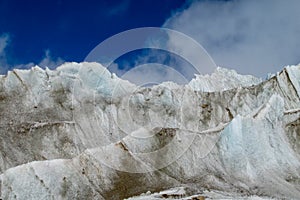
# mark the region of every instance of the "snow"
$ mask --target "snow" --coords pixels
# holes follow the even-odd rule
[[[194,199],[204,199],[209,200],[213,199],[224,200],[232,199],[249,200],[271,200],[271,198],[265,197],[261,197],[253,195],[254,196],[243,196],[239,194],[229,193],[214,190],[210,191],[206,190],[202,191],[200,194],[194,195],[187,195],[184,187],[178,187],[174,188],[171,188],[167,190],[151,194],[151,192],[144,193],[138,196],[132,197],[125,200],[152,200],[171,199],[187,200]]]
[[[64,199],[68,198],[87,199],[161,199],[166,196],[182,199],[204,196],[208,199],[226,199],[230,198],[251,199],[285,198],[296,199],[299,195],[300,165],[299,154],[294,148],[300,141],[287,138],[289,134],[298,134],[298,124],[300,103],[299,94],[300,66],[288,66],[284,71],[265,81],[251,76],[240,75],[232,70],[218,68],[212,75],[198,76],[187,85],[183,86],[168,82],[148,88],[141,88],[119,78],[97,63],[66,63],[54,70],[42,69],[37,66],[29,70],[15,70],[0,78],[0,102],[1,120],[0,169],[1,199]]]

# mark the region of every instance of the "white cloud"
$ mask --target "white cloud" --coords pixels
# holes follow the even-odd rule
[[[300,6],[300,1],[296,0],[259,0],[243,1],[233,0],[231,1],[192,1],[189,7],[174,14],[170,19],[165,22],[164,27],[171,28],[182,32],[197,40],[208,52],[212,57],[217,65],[236,69],[239,73],[253,74],[259,76],[264,76],[269,72],[273,72],[280,71],[284,65],[293,64],[298,64],[300,60],[300,53],[299,49],[300,45],[300,14],[299,10]],[[180,43],[180,41],[172,40],[172,35],[170,42]]]

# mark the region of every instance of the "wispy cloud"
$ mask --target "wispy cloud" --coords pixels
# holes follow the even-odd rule
[[[24,64],[20,64],[13,67],[15,68],[22,69],[29,69],[34,66],[37,65],[42,68],[46,68],[46,67],[50,69],[54,69],[65,62],[64,61],[62,58],[59,57],[57,58],[52,57],[51,52],[50,50],[46,50],[44,56],[41,61],[37,64],[32,62]]]
[[[123,76],[118,76],[124,80],[128,80],[138,86],[143,86],[156,85],[164,82],[168,82],[170,81],[179,84],[187,84],[189,81],[185,76],[175,69],[169,66],[158,63],[145,63],[147,64],[142,64],[130,69],[122,70],[119,69],[117,64],[113,65],[117,68],[113,69],[109,69],[111,70],[111,72],[117,73],[121,71],[122,75]]]
[[[300,14],[299,9],[300,5],[300,1],[296,0],[290,0],[286,1],[278,0],[261,0],[241,1],[233,0],[231,1],[192,1],[186,9],[177,12],[169,19],[165,22],[164,27],[168,27],[182,32],[197,40],[208,52],[219,66],[234,68],[240,73],[253,74],[259,76],[264,76],[269,72],[275,72],[280,70],[284,65],[291,64],[297,64],[300,60],[300,53],[299,49],[300,43]],[[176,42],[171,37],[170,41]]]
[[[63,59],[59,57],[57,58],[53,58],[51,55],[51,54],[50,50],[46,50],[45,53],[45,54],[44,58],[40,61],[39,66],[44,68],[47,67],[51,69],[53,69],[62,64],[63,64],[64,60]]]
[[[120,15],[127,11],[130,5],[130,0],[124,0],[122,1],[116,5],[110,8],[108,8],[107,13],[108,16],[111,16]]]
[[[10,39],[9,34],[2,34],[0,37],[0,54],[4,53],[4,51],[7,46],[9,42],[9,37]]]
[[[36,64],[43,68],[49,67],[47,68],[53,69],[62,64],[64,61],[61,57],[56,58],[52,57],[51,54],[50,50],[46,50],[44,56],[38,64],[32,62],[24,64],[11,64],[8,60],[9,55],[8,55],[6,50],[10,43],[11,39],[10,35],[7,33],[3,33],[5,34],[0,35],[0,74],[6,74],[8,70],[15,68],[20,69],[28,69],[36,65]]]
[[[10,38],[9,34],[5,33],[5,34],[0,35],[0,74],[2,74],[7,71],[8,67],[6,53],[6,47],[8,46],[10,39]]]
[[[108,68],[110,72],[115,73],[119,77],[123,79],[128,80],[133,83],[140,86],[149,84],[151,85],[171,81],[178,84],[185,84],[189,82],[194,76],[198,72],[192,66],[192,65],[178,55],[165,51],[154,49],[150,49],[137,56],[131,57],[127,60],[123,60],[122,62],[112,63]]]

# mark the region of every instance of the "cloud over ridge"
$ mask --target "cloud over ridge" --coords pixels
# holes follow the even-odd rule
[[[300,14],[299,9],[300,5],[300,1],[294,0],[283,1],[279,0],[263,0],[241,1],[234,0],[230,1],[191,1],[187,8],[178,11],[166,21],[163,27],[171,28],[182,32],[197,40],[208,52],[219,66],[228,67],[235,69],[240,73],[257,75],[258,76],[264,76],[269,72],[273,72],[280,71],[284,65],[291,64],[298,64],[300,61],[300,50],[299,52],[300,41],[299,37],[300,33]],[[175,42],[171,37],[170,42]]]

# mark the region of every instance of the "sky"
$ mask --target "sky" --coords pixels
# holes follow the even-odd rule
[[[61,0],[44,1],[0,0],[0,73],[5,73],[8,69],[17,68],[28,68],[35,64],[52,68],[66,61],[72,61],[81,62],[94,47],[104,40],[120,32],[139,27],[164,27],[176,30],[186,34],[201,44],[218,66],[234,69],[242,74],[250,74],[262,77],[266,76],[269,72],[274,73],[281,70],[286,65],[298,64],[300,60],[300,11],[300,0],[200,0],[196,1],[188,0],[162,0],[158,1],[136,0],[77,1]],[[169,35],[168,46],[179,49],[185,46],[185,42]]]
[[[299,49],[300,45],[300,0],[233,0],[231,1],[192,1],[188,7],[177,11],[173,16],[166,21],[163,26],[171,28],[182,32],[190,36],[199,42],[208,52],[218,66],[230,68],[234,69],[242,74],[250,74],[263,77],[270,73],[275,73],[282,70],[285,65],[300,64],[300,53]],[[180,41],[169,39],[173,46],[182,45]]]
[[[86,55],[99,43],[109,37],[122,31],[134,28],[152,26],[159,27],[171,16],[173,12],[184,4],[184,0],[162,0],[158,1],[138,0],[90,0],[84,1],[62,0],[30,0],[26,1],[20,0],[0,0],[0,60],[3,72],[5,67],[25,67],[26,63],[30,67],[32,63],[54,65],[63,61],[74,61],[79,62],[83,61]]]

